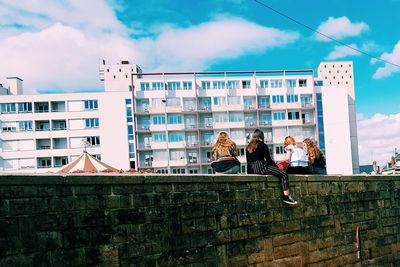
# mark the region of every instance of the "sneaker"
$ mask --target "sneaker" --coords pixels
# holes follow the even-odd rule
[[[290,205],[296,205],[298,202],[293,199],[291,195],[286,195],[288,196],[284,196],[282,201],[287,204]]]

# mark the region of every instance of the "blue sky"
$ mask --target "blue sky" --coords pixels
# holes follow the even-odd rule
[[[317,68],[319,63],[327,59],[352,60],[355,68],[356,106],[359,120],[360,154],[363,163],[369,162],[377,155],[381,155],[382,161],[392,153],[394,146],[400,148],[400,115],[398,105],[400,101],[400,68],[390,66],[344,48],[335,42],[323,40],[308,30],[282,17],[251,0],[190,0],[180,1],[150,0],[144,1],[62,0],[0,0],[0,82],[5,83],[6,76],[20,76],[24,81],[24,90],[29,93],[40,92],[65,92],[103,90],[98,78],[98,62],[101,58],[111,63],[127,59],[140,65],[145,71],[228,70],[291,69]],[[286,14],[345,43],[356,47],[376,56],[400,65],[400,36],[397,25],[400,25],[400,0],[348,0],[310,1],[290,0],[259,0]],[[375,129],[381,129],[378,136]]]

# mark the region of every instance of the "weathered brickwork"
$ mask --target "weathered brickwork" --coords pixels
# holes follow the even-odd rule
[[[274,177],[230,175],[218,176],[183,176],[73,175],[69,176],[41,175],[36,176],[2,175],[0,179],[0,266],[212,266],[336,266],[340,265],[359,266],[400,266],[400,176],[290,176],[292,193],[300,204],[292,208],[282,203],[278,179]],[[360,229],[361,259],[358,259],[355,235],[357,225]]]

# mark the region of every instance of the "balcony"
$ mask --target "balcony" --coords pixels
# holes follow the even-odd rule
[[[201,143],[201,147],[212,147],[213,146],[212,141],[202,141]]]
[[[193,106],[184,106],[183,109],[184,112],[196,112],[197,110],[197,108],[194,103]]]
[[[138,125],[136,129],[137,132],[148,132],[150,131],[150,127],[147,125]]]
[[[198,111],[201,112],[211,112],[211,105],[200,105]]]
[[[301,103],[301,107],[304,109],[313,109],[314,107],[313,103],[309,102],[307,103]]]
[[[197,129],[197,124],[187,124],[183,127],[185,127],[185,130],[193,130]]]
[[[35,113],[45,113],[49,112],[49,103],[47,102],[36,102],[35,101],[34,106]]]
[[[35,126],[35,130],[38,131],[50,131],[50,122],[48,121],[36,121]]]
[[[315,122],[311,119],[302,119],[302,124],[305,125],[313,125],[314,123]]]
[[[198,143],[196,142],[186,142],[186,148],[198,148]]]
[[[185,125],[183,124],[167,124],[167,129],[170,131],[178,131],[185,130]]]
[[[212,107],[212,111],[225,111],[230,110],[230,106],[228,105],[215,105]]]
[[[139,150],[151,150],[152,148],[151,144],[149,143],[141,143],[143,144],[139,144],[137,148]]]
[[[264,127],[268,126],[272,126],[272,121],[260,121],[259,124],[259,126],[262,126],[260,127],[264,126]]]
[[[149,114],[149,108],[147,107],[137,107],[137,109],[135,111],[136,114],[147,114],[145,115]]]
[[[62,130],[66,130],[66,120],[53,120],[52,123],[52,130],[55,131]]]
[[[244,108],[245,107],[241,104],[229,104],[228,106],[228,110],[231,111],[242,111]]]
[[[253,121],[249,122],[245,122],[245,127],[258,127],[258,125],[256,121]]]
[[[64,112],[66,111],[65,106],[65,102],[63,101],[52,101],[51,104],[51,112]]]
[[[166,112],[169,113],[178,113],[182,112],[182,106],[167,106],[165,109]]]
[[[169,163],[170,166],[173,167],[182,166],[186,166],[187,164],[187,159],[173,159],[175,160],[170,160]]]
[[[270,110],[271,109],[271,105],[269,104],[260,104],[259,107],[260,110]]]
[[[152,162],[152,167],[156,168],[167,167],[168,167],[168,161],[166,160],[161,160],[157,159]],[[141,168],[142,166],[143,162],[142,164],[141,162]]]
[[[256,106],[254,105],[245,105],[244,108],[244,110],[249,111],[250,109],[250,111],[254,110],[255,111],[256,110]]]
[[[199,163],[197,159],[189,159],[188,161],[188,165],[198,165]]]
[[[204,165],[209,165],[212,161],[212,159],[210,158],[202,158],[201,164]]]
[[[168,147],[171,149],[185,148],[186,146],[186,145],[185,141],[182,141],[178,142],[168,142]]]
[[[153,150],[162,149],[167,149],[167,142],[156,142],[152,141],[154,142],[150,142],[150,146]]]
[[[211,123],[200,123],[199,126],[200,129],[213,129],[213,124]]]

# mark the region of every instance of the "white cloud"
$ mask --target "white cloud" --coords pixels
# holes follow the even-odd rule
[[[376,43],[372,41],[369,41],[362,44],[361,48],[359,48],[357,44],[353,43],[348,45],[350,46],[354,48],[354,49],[347,47],[349,46],[342,45],[338,46],[334,46],[334,50],[328,54],[329,55],[325,57],[325,60],[334,60],[344,58],[351,56],[358,56],[362,54],[357,50],[365,51],[363,52],[368,52],[379,49],[379,47]]]
[[[376,160],[379,165],[384,165],[393,156],[395,148],[400,149],[400,113],[390,115],[376,114],[370,118],[362,118],[357,122],[358,126],[358,137],[360,161],[360,165],[371,164],[373,160]]]
[[[400,72],[400,67],[395,66],[384,62],[384,66],[377,69],[373,76],[374,79],[378,79],[382,78],[387,77],[393,74],[393,73]],[[392,52],[390,53],[384,53],[379,57],[382,59],[391,62],[395,64],[400,65],[400,41],[398,41],[396,45],[394,47]],[[376,60],[371,60],[371,63],[374,64],[378,62],[380,62]]]
[[[7,76],[18,76],[24,79],[24,92],[31,93],[38,90],[51,90],[78,91],[92,89],[102,90],[102,85],[98,80],[98,61],[104,58],[108,62],[117,62],[121,60],[132,60],[147,71],[162,70],[166,71],[177,70],[204,70],[216,61],[239,57],[247,53],[259,53],[274,47],[281,47],[298,39],[299,34],[258,25],[240,18],[230,17],[218,17],[208,22],[184,28],[172,25],[160,25],[147,35],[152,37],[134,37],[141,30],[129,28],[117,19],[114,8],[105,1],[91,1],[69,0],[62,1],[42,0],[24,0],[20,1],[0,0],[2,7],[0,14],[0,24],[9,23],[7,27],[0,27],[0,33],[3,37],[0,41],[0,67],[1,79]]]
[[[328,36],[339,40],[347,37],[351,37],[358,36],[369,29],[368,25],[364,22],[351,22],[347,17],[343,16],[344,17],[333,18],[335,17],[329,17],[327,21],[321,23],[316,30]],[[331,41],[331,40],[321,35],[315,33],[315,38],[320,41]]]
[[[329,55],[324,58],[327,60],[334,60],[347,57],[350,56],[356,56],[360,55],[360,52],[357,51],[350,48],[346,46],[342,45],[343,46],[335,46],[333,51],[328,54]],[[359,49],[356,44],[350,44],[350,46],[354,48]]]
[[[173,27],[173,26],[164,27],[158,37],[139,40],[138,44],[143,52],[148,55],[152,55],[152,61],[148,63],[157,69],[182,70],[186,69],[197,70],[207,68],[213,61],[238,57],[250,52],[256,53],[264,51],[269,48],[277,47],[281,47],[296,40],[300,36],[296,33],[283,31],[258,25],[239,18],[220,18],[213,21],[186,28]]]

